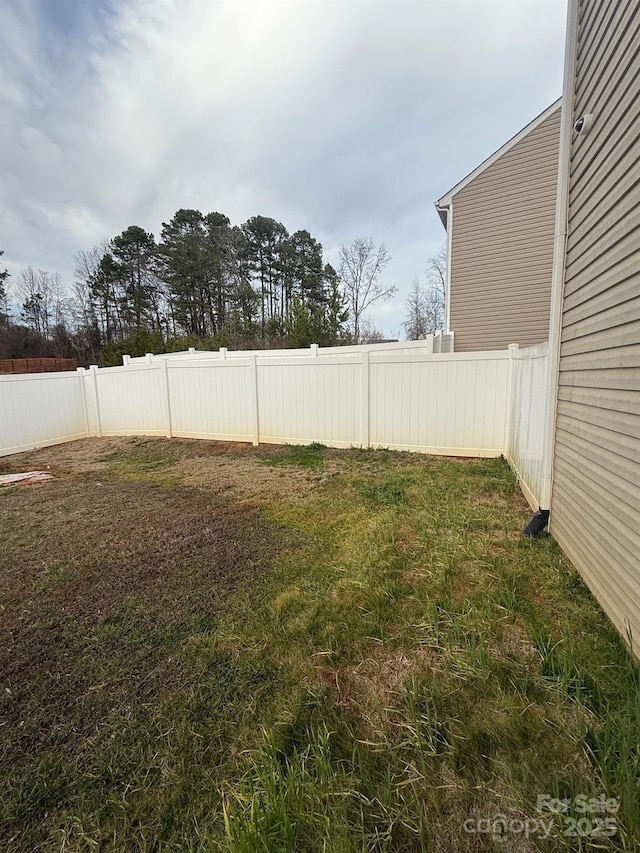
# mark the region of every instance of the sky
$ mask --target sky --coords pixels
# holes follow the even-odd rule
[[[368,317],[389,337],[403,336],[404,302],[414,279],[424,280],[428,261],[444,244],[445,232],[433,206],[435,201],[561,95],[567,0],[154,0],[4,0],[0,6],[0,246],[3,264],[15,278],[26,265],[58,273],[71,286],[76,251],[86,250],[136,224],[156,234],[180,207],[223,212],[237,225],[254,215],[274,217],[292,231],[306,229],[323,244],[325,260],[337,266],[340,246],[363,236],[385,244],[392,258],[382,281],[399,289],[394,300],[374,307]]]

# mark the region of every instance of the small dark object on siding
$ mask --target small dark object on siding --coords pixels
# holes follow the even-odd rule
[[[548,523],[549,517],[549,510],[540,509],[534,513],[530,520],[524,529],[521,535],[528,537],[534,537],[539,535],[544,530]]]

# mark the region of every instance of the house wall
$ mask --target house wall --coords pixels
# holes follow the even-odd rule
[[[511,343],[527,346],[543,342],[548,336],[553,250],[554,218],[557,180],[560,114],[558,109],[455,195],[453,201],[450,271],[450,328],[455,334],[455,349],[460,352],[506,348]]]
[[[614,623],[625,636],[632,631],[634,650],[640,654],[640,435],[640,146],[637,141],[640,133],[640,7],[635,0],[606,3],[596,0],[580,0],[578,8],[577,50],[574,74],[574,108],[571,122],[586,113],[594,114],[594,125],[587,136],[571,133],[566,262],[564,276],[550,530],[574,563]]]

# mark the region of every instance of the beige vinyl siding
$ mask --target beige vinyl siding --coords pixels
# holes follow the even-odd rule
[[[565,269],[552,498],[551,531],[581,573],[618,629],[626,636],[631,630],[636,653],[640,653],[640,102],[640,7],[635,0],[580,0],[579,14],[574,117],[593,112],[595,122],[588,136],[573,135],[571,146],[567,251]]]
[[[559,140],[560,112],[559,108],[453,197],[451,260],[450,328],[455,332],[455,351],[502,349],[513,343],[526,346],[546,341],[548,336]]]

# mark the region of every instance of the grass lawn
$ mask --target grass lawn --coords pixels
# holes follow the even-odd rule
[[[380,451],[253,447],[181,440],[135,438],[88,440],[0,460],[1,473],[50,467],[53,481],[0,490],[0,849],[4,851],[244,851],[248,853],[402,851],[638,850],[640,846],[640,679],[638,667],[559,548],[550,538],[528,541],[518,535],[530,514],[503,460],[459,460]],[[538,795],[572,800],[565,815],[536,809]],[[581,813],[579,804],[602,794],[619,810]]]

